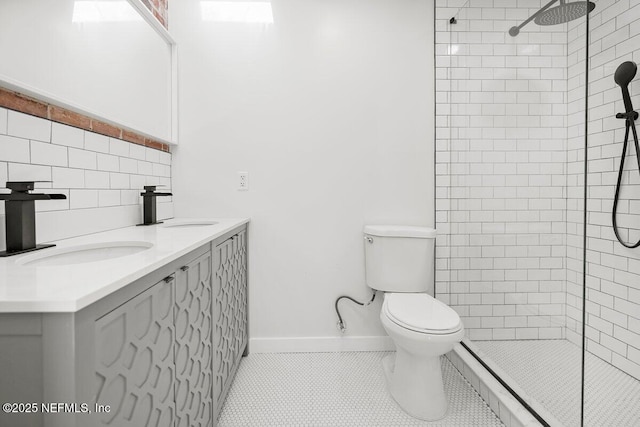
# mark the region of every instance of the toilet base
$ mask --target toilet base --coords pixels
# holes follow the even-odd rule
[[[415,357],[398,347],[397,353],[384,357],[382,363],[389,392],[399,406],[407,413],[416,418],[427,421],[436,421],[445,417],[448,409],[448,400],[444,391],[440,360],[439,356],[428,356],[422,355]]]

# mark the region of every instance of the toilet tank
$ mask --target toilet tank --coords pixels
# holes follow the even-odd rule
[[[434,288],[434,255],[436,230],[432,228],[413,226],[383,225],[369,225],[364,227],[365,264],[366,280],[368,286],[373,289],[386,292],[426,292],[433,296]]]

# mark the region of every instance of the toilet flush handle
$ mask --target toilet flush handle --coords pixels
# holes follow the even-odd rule
[[[373,238],[369,236],[365,236],[364,239],[366,241],[371,244],[374,242]]]

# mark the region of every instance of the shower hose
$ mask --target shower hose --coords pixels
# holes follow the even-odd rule
[[[624,246],[628,248],[636,248],[640,246],[640,240],[634,244],[629,244],[623,241],[618,231],[617,218],[617,210],[624,166],[630,131],[631,130],[634,139],[636,159],[637,159],[639,168],[640,168],[640,150],[637,131],[636,132],[635,121],[638,117],[638,112],[632,111],[629,112],[616,114],[616,118],[625,119],[626,127],[623,148],[618,175],[613,205],[612,213],[613,227],[615,235],[619,242]]]

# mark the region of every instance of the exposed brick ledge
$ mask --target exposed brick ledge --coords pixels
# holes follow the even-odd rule
[[[56,122],[91,131],[100,134],[127,141],[134,144],[141,145],[166,152],[170,152],[170,146],[127,129],[121,128],[73,111],[51,104],[36,99],[4,88],[0,88],[0,107],[3,107]]]
[[[141,0],[144,5],[148,8],[159,22],[168,30],[168,0]]]

